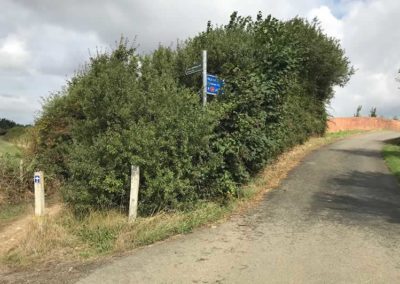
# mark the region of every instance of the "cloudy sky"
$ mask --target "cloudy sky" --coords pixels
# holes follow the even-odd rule
[[[150,52],[160,44],[171,45],[178,39],[183,39],[196,34],[204,29],[209,19],[215,24],[225,24],[234,10],[243,15],[255,16],[259,10],[265,15],[270,14],[281,19],[288,19],[297,15],[311,19],[318,16],[326,33],[336,37],[340,40],[357,72],[346,87],[337,89],[329,111],[333,116],[351,116],[358,105],[362,105],[364,115],[373,106],[377,107],[379,114],[387,116],[400,115],[400,83],[395,80],[400,64],[400,1],[396,0],[201,0],[113,0],[0,0],[0,117],[6,117],[21,123],[31,123],[41,108],[41,98],[48,96],[52,92],[60,90],[67,80],[88,58],[97,49],[110,49],[122,34],[132,39],[136,37],[140,53]]]

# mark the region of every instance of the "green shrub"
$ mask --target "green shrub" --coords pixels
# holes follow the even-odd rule
[[[285,150],[325,131],[327,115],[325,106],[333,96],[333,86],[345,84],[352,72],[349,63],[337,41],[324,35],[317,23],[297,18],[284,22],[268,16],[265,20],[259,13],[256,21],[240,17],[234,12],[228,25],[220,27],[209,25],[206,31],[180,44],[176,50],[160,47],[150,55],[140,56],[123,39],[113,52],[98,54],[92,58],[83,70],[74,76],[65,89],[49,98],[43,107],[43,111],[35,126],[36,140],[36,166],[54,174],[64,181],[63,190],[65,200],[79,212],[84,212],[93,207],[100,208],[127,207],[130,167],[133,163],[141,168],[140,207],[141,214],[150,214],[159,210],[188,208],[201,199],[225,200],[237,194],[237,188]],[[208,71],[225,79],[224,94],[210,99],[206,110],[200,107],[199,93],[201,82],[199,75],[184,76],[184,69],[199,61],[202,48],[208,50]]]

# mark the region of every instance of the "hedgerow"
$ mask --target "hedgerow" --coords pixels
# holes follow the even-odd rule
[[[140,166],[141,172],[139,203],[141,214],[150,214],[159,210],[186,209],[200,200],[226,200],[238,194],[238,188],[265,165],[287,149],[325,131],[327,117],[326,106],[334,95],[333,86],[346,84],[352,72],[350,64],[338,42],[324,34],[317,23],[298,18],[287,21],[280,21],[269,16],[264,19],[260,13],[254,21],[249,17],[244,18],[233,13],[227,26],[213,26],[209,23],[206,31],[178,45],[176,49],[160,47],[149,55],[139,56],[134,48],[122,39],[112,52],[98,53],[90,59],[86,66],[70,80],[64,89],[47,100],[35,125],[36,136],[36,166],[53,174],[63,181],[62,191],[66,201],[80,213],[92,207],[100,208],[127,207],[130,169],[131,164]],[[200,99],[201,81],[199,75],[184,76],[185,69],[200,60],[201,49],[208,49],[208,73],[217,75],[225,80],[224,94],[210,98],[206,108],[201,108]]]

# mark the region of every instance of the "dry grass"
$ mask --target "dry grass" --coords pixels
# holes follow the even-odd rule
[[[47,218],[40,220],[33,220],[29,223],[27,228],[28,234],[19,244],[9,251],[3,258],[4,263],[10,264],[13,266],[23,267],[28,266],[43,260],[47,262],[51,262],[59,260],[64,260],[72,258],[76,258],[79,256],[74,252],[81,246],[83,246],[76,237],[68,232],[67,228],[63,227],[60,223],[53,219]]]
[[[347,132],[338,134],[331,134],[321,138],[312,138],[305,144],[295,147],[290,151],[280,156],[278,160],[271,164],[250,183],[242,188],[243,198],[233,200],[224,206],[210,202],[199,204],[192,211],[169,213],[161,213],[151,217],[139,218],[133,223],[128,223],[125,215],[117,211],[101,212],[93,212],[87,217],[83,219],[76,219],[68,209],[64,209],[56,216],[42,220],[32,220],[27,231],[28,233],[22,242],[7,252],[1,259],[2,263],[9,268],[32,266],[51,262],[82,261],[92,260],[104,256],[131,250],[137,247],[150,244],[167,238],[173,235],[191,232],[194,228],[220,220],[234,212],[239,212],[253,205],[263,197],[264,193],[279,186],[280,183],[295,166],[310,152],[321,146],[358,132]]]
[[[21,153],[20,149],[15,144],[5,141],[0,135],[0,155],[7,153],[9,154],[16,155],[20,155]]]
[[[35,219],[29,223],[26,237],[16,246],[7,252],[1,261],[10,268],[19,268],[29,266],[36,263],[63,261],[90,260],[112,253],[119,253],[162,240],[174,235],[188,233],[197,227],[207,223],[219,220],[230,212],[231,207],[223,206],[213,203],[203,203],[190,212],[181,212],[170,214],[162,213],[152,217],[144,218],[139,218],[133,223],[127,222],[126,216],[116,211],[102,212],[93,212],[87,217],[81,220],[76,219],[69,210],[65,209],[53,218]]]

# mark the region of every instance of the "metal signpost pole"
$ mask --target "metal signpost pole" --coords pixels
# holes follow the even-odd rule
[[[202,53],[202,59],[203,77],[203,92],[202,103],[203,107],[205,107],[207,102],[207,50],[203,50]]]

